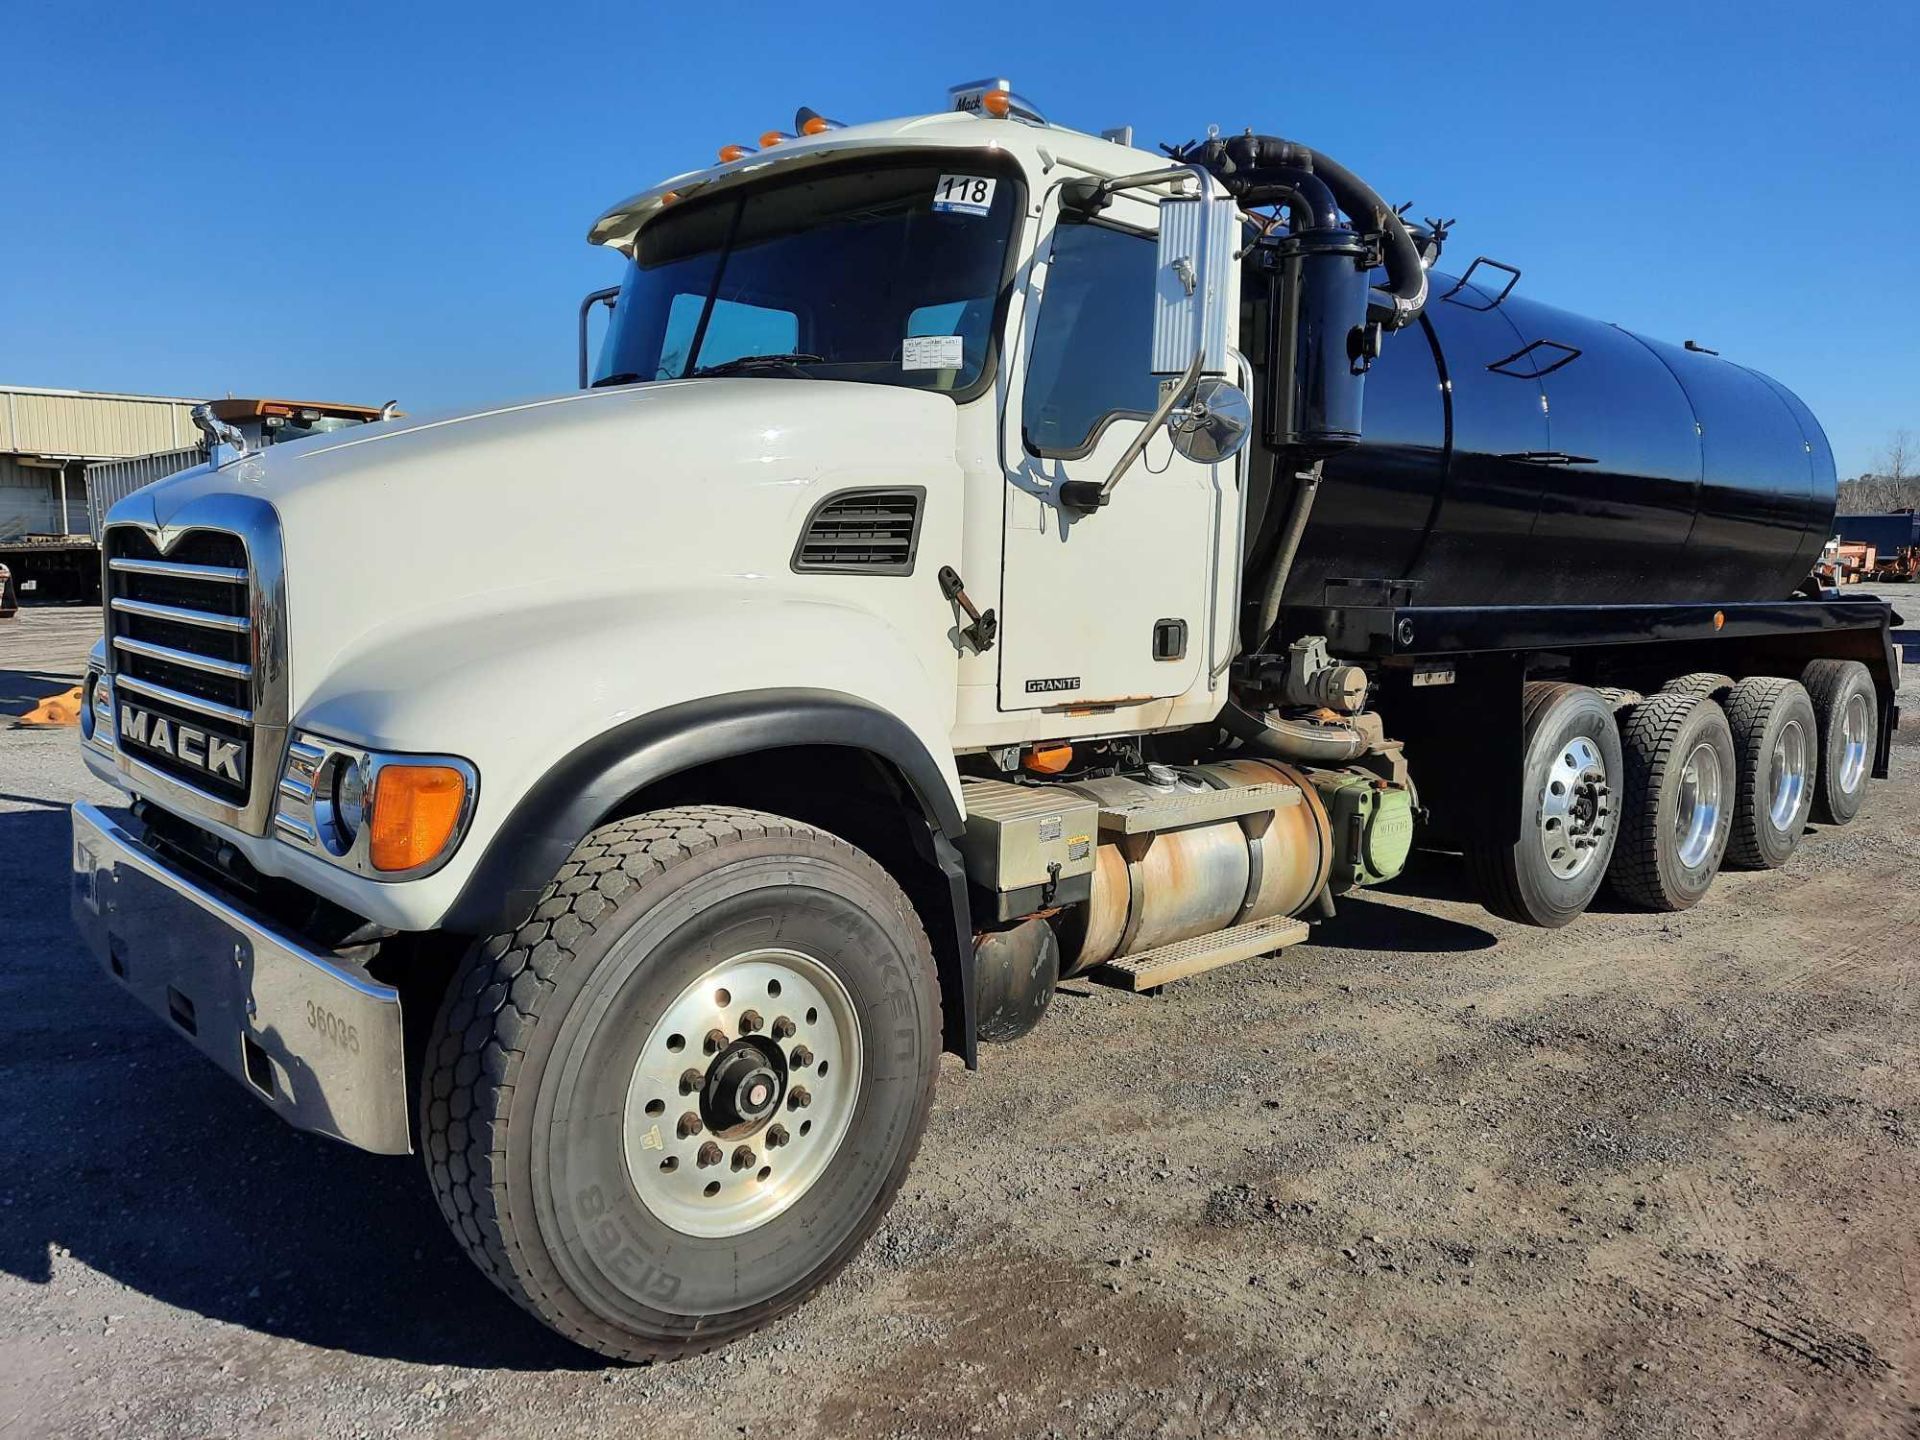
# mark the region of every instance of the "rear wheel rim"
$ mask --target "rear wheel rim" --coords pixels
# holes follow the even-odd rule
[[[845,984],[814,957],[789,949],[760,949],[722,961],[685,988],[660,1017],[643,1044],[628,1086],[622,1133],[629,1181],[644,1206],[662,1223],[684,1234],[706,1238],[734,1237],[764,1225],[799,1201],[825,1175],[850,1126],[861,1080],[863,1043],[859,1018]]]
[[[1839,771],[1839,787],[1847,794],[1853,794],[1860,786],[1867,766],[1871,732],[1871,722],[1866,695],[1856,692],[1849,697],[1842,711],[1841,724],[1843,747]]]
[[[1681,864],[1688,869],[1697,868],[1706,862],[1714,848],[1721,812],[1722,779],[1720,759],[1712,744],[1701,742],[1691,751],[1680,773],[1678,801],[1675,814],[1676,854]]]
[[[1564,744],[1549,770],[1540,797],[1539,841],[1549,869],[1560,880],[1577,878],[1592,864],[1611,825],[1611,791],[1604,758],[1597,743],[1589,736],[1577,735]]]
[[[1768,797],[1768,813],[1773,826],[1778,831],[1790,831],[1797,821],[1807,789],[1809,747],[1804,727],[1796,720],[1789,720],[1781,728],[1773,744],[1770,760]]]

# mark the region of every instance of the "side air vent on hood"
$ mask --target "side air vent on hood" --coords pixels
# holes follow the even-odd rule
[[[792,568],[798,572],[911,575],[914,566],[924,487],[844,490],[821,501],[809,515],[792,559]]]

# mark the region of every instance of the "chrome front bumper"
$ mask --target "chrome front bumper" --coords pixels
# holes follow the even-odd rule
[[[224,898],[171,868],[133,834],[91,804],[73,805],[72,912],[76,925],[107,972],[294,1127],[325,1134],[374,1153],[405,1154],[411,1149],[399,994],[238,910]]]

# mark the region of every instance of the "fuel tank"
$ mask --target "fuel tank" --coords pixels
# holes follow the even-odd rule
[[[1435,275],[1420,323],[1389,335],[1366,380],[1361,443],[1330,459],[1284,596],[1289,605],[1322,605],[1328,581],[1360,578],[1410,581],[1412,605],[1551,605],[1782,600],[1806,576],[1829,535],[1836,507],[1835,463],[1825,434],[1806,406],[1780,383],[1733,362],[1502,292],[1500,283]],[[1289,491],[1282,471],[1274,501],[1284,507]]]

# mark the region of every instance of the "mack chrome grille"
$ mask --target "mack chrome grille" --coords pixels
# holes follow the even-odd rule
[[[119,742],[124,754],[231,805],[245,806],[250,793],[255,699],[254,656],[247,554],[239,536],[214,530],[191,530],[163,554],[143,530],[119,525],[107,530],[107,627],[119,709]]]
[[[842,491],[823,500],[809,516],[792,561],[794,571],[870,574],[912,574],[924,489],[917,488]]]

